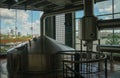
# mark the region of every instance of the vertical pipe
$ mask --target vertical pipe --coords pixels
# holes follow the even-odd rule
[[[107,78],[107,59],[105,59],[105,78]]]
[[[114,0],[112,0],[112,19],[114,19]],[[115,39],[114,38],[115,34],[115,30],[113,26],[113,45],[115,43]]]
[[[22,70],[27,71],[28,71],[28,66],[29,68],[28,61],[29,61],[28,58],[28,46],[29,45],[25,44],[23,52],[23,57],[24,59],[23,63],[24,61],[23,65]]]
[[[15,11],[15,37],[17,37],[17,8]]]
[[[98,71],[101,71],[102,67],[103,69],[102,65],[102,61],[98,62]],[[100,47],[100,38],[98,41],[98,47],[99,57],[98,55],[99,59],[101,54]]]
[[[41,34],[40,32],[41,36],[43,36],[43,19],[44,19],[42,14],[40,21],[40,28],[41,32],[40,30]]]
[[[64,78],[68,78],[67,73],[68,73],[67,70],[67,65],[65,71],[66,69],[66,77]]]
[[[42,44],[41,49],[41,53],[44,53],[45,48],[44,45],[44,37],[42,36],[45,36],[45,19],[47,16],[43,13],[40,20],[41,28],[41,46]]]
[[[76,62],[78,63],[75,63],[75,72],[78,72],[76,73],[75,74],[75,78],[79,78],[79,74],[77,74],[81,71],[78,69],[80,69],[78,61],[79,61],[80,57],[80,54],[79,53],[75,53],[75,57],[73,58],[75,58],[75,62]]]
[[[1,18],[2,20],[1,15],[1,7],[0,9],[0,34],[2,34],[1,31]],[[0,69],[2,69],[1,64],[1,60],[0,63]],[[0,78],[1,78],[1,72],[0,74]],[[0,40],[1,42],[1,37]],[[0,48],[1,50],[1,45]]]
[[[93,8],[94,9],[93,3],[94,5],[94,0],[84,0],[84,15],[87,16],[93,16],[94,14],[93,10],[94,12]]]
[[[41,29],[40,27],[41,32],[41,36],[44,36],[45,34],[45,18],[46,18],[44,14],[44,12],[41,17],[40,21]]]
[[[2,11],[0,7],[0,34],[2,34],[1,30],[2,26],[1,28],[2,22],[1,23],[2,19],[1,15],[2,17],[1,12]],[[0,39],[1,41],[1,37]],[[0,48],[1,48],[1,47],[0,46]]]
[[[31,34],[33,38],[33,11],[31,11]]]
[[[63,62],[63,78],[65,78],[65,71],[64,64],[64,60]]]
[[[70,55],[71,57],[71,61],[73,61],[73,59],[72,55]],[[71,69],[73,69],[72,62],[71,64]],[[73,73],[71,73],[71,77],[73,77]]]
[[[72,12],[72,21],[73,19],[72,24],[72,33],[73,31],[72,36],[73,40],[72,38],[72,45],[73,43],[72,47],[75,48],[76,46],[75,45],[76,39],[75,41],[76,36],[75,31],[76,33],[75,26],[76,26],[75,23],[75,12]]]

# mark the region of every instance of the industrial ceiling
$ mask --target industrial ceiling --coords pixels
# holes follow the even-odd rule
[[[32,10],[43,11],[47,13],[52,12],[54,12],[60,10],[64,10],[69,9],[67,10],[71,9],[75,10],[79,10],[83,9],[83,4],[84,6],[83,1],[85,0],[0,0],[0,8],[16,9],[28,10]],[[104,1],[106,0],[95,0],[95,4],[97,2]]]

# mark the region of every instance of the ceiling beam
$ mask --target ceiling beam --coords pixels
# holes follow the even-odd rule
[[[33,6],[43,2],[44,0],[33,0],[34,2],[28,5]],[[31,0],[32,1],[32,0]]]
[[[6,1],[7,0],[0,0],[0,4]]]
[[[27,1],[28,0],[21,0],[17,2],[10,7],[15,6],[16,6],[21,4]]]
[[[53,16],[58,14],[65,13],[69,13],[75,11],[82,10],[83,9],[83,5],[78,5],[80,6],[76,6],[72,7],[72,6],[67,8],[63,8],[58,10],[53,11],[55,10],[47,11],[45,11],[44,14],[48,16],[52,16],[53,14]]]

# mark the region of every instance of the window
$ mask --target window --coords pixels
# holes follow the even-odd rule
[[[107,14],[111,14],[112,12],[112,0],[106,0],[108,1],[104,1],[96,3],[94,7],[94,11],[95,15],[100,15]]]
[[[102,1],[95,4],[94,5],[94,13],[95,15],[98,19],[99,20],[115,19],[120,19],[120,7],[119,9],[120,1],[118,0],[109,0],[105,1]],[[119,38],[120,35],[117,34],[120,34],[120,29],[116,28],[118,29],[112,28],[110,29],[108,29],[100,30],[99,33],[101,44],[113,44],[111,45],[117,44],[117,41],[120,45],[119,41],[120,37]],[[78,37],[78,19],[81,19],[83,17],[84,13],[83,11],[77,11],[76,14],[76,49],[80,49],[80,41]]]
[[[0,8],[0,40],[1,38],[0,43],[0,52],[5,52],[9,49],[15,46],[20,43],[25,41],[33,37],[34,36],[39,36],[40,34],[39,35],[40,31],[40,13],[42,12],[36,11],[32,11],[26,10],[28,11],[22,10],[10,9],[6,9]]]
[[[119,12],[120,14],[120,1],[118,0],[114,0],[114,13],[118,13]]]

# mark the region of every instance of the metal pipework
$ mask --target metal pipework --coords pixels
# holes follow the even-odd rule
[[[82,19],[82,23],[81,21],[82,24],[80,28],[81,32],[82,33],[80,38],[82,39],[80,40],[91,41],[97,40],[97,18],[94,16],[93,11],[94,0],[84,0],[84,11],[85,9],[84,14],[85,14],[83,18]]]
[[[45,34],[45,19],[46,17],[44,13],[43,13],[40,19],[41,28],[40,31],[41,29],[40,33],[41,31],[41,36],[44,36]]]
[[[93,9],[94,11],[93,3],[94,5],[94,0],[84,0],[84,9],[85,13],[84,11],[85,16],[93,16],[94,14]]]
[[[93,47],[93,41],[96,40],[97,40],[97,19],[94,15],[94,0],[84,0],[84,17],[82,19],[82,23],[81,21],[82,24],[80,28],[81,28],[80,31],[81,29],[81,33],[82,33],[80,38],[82,39],[80,40],[83,40],[87,43],[85,44],[86,48],[87,51],[92,51]]]
[[[100,30],[110,28],[120,28],[120,19],[110,19],[106,20],[99,20],[97,21],[97,25]]]
[[[41,36],[44,36],[45,34],[45,19],[50,16],[53,16],[64,13],[68,13],[82,9],[83,8],[78,7],[74,7],[74,8],[63,9],[51,12],[47,12],[49,13],[45,12],[43,13],[40,19],[41,23],[41,30],[40,28],[41,32]]]
[[[40,19],[41,25],[41,30],[40,28],[41,32],[41,36],[45,36],[45,19],[50,16],[54,16],[58,14],[67,13],[69,13],[80,9],[82,8],[76,7],[73,8],[63,9],[52,12],[44,12],[41,17]],[[44,47],[45,49],[44,45],[43,41],[44,43],[44,37],[41,37],[41,41],[43,42],[39,43],[44,46],[41,46],[42,50],[41,48],[41,52],[44,52]]]

